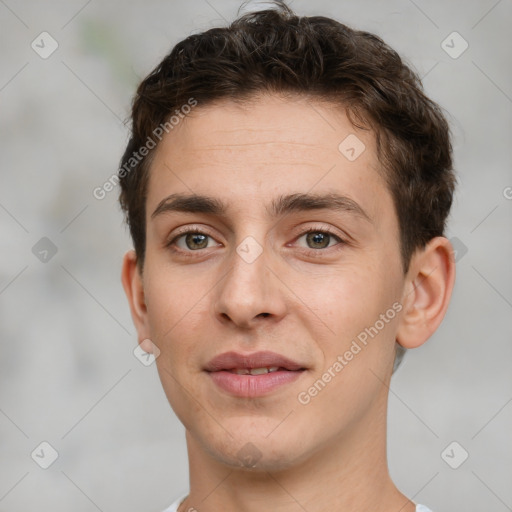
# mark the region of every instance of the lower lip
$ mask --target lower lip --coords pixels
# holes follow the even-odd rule
[[[241,375],[225,371],[208,372],[211,378],[216,385],[225,391],[233,395],[246,398],[250,398],[259,397],[270,393],[281,387],[298,379],[305,370],[297,371],[278,371],[257,375]]]

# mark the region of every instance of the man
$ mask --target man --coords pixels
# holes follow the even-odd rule
[[[178,499],[167,511],[277,511],[282,512],[340,510],[392,512],[427,511],[399,492],[389,475],[386,456],[386,418],[389,381],[402,350],[422,345],[440,324],[448,306],[455,274],[453,251],[443,233],[454,190],[449,129],[439,107],[423,94],[419,80],[393,50],[372,34],[353,30],[327,17],[296,17],[290,9],[278,3],[276,8],[244,15],[228,28],[213,29],[182,40],[138,88],[132,111],[132,133],[119,173],[122,190],[120,198],[135,245],[124,257],[122,279],[142,348],[155,354],[160,378],[172,408],[186,428],[191,493]]]

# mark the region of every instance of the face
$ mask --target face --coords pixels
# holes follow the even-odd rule
[[[146,310],[144,323],[138,327],[140,338],[150,338],[160,351],[156,365],[170,404],[196,444],[219,462],[238,467],[247,455],[260,468],[275,469],[292,465],[352,435],[362,423],[381,414],[384,398],[382,380],[389,377],[393,363],[395,339],[404,285],[400,254],[398,223],[390,194],[380,173],[373,132],[354,129],[340,108],[302,98],[287,99],[269,95],[244,106],[228,102],[198,108],[159,144],[150,172],[146,210],[147,241],[142,285]],[[262,369],[247,375],[250,368],[273,367],[270,373]],[[191,195],[203,196],[192,202],[185,197]]]

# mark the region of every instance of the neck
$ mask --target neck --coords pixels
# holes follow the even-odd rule
[[[287,469],[256,471],[227,466],[208,454],[190,432],[186,433],[190,470],[190,494],[179,508],[179,512],[196,511],[204,512],[227,511],[261,512],[268,509],[277,512],[320,512],[331,509],[342,510],[366,510],[374,512],[415,512],[414,504],[398,491],[389,475],[386,454],[386,400],[376,410],[361,419],[303,460]]]

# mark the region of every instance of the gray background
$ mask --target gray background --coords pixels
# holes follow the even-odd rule
[[[126,119],[135,86],[182,37],[235,19],[239,3],[231,0],[149,1],[50,0],[45,2],[0,0],[0,139],[1,148],[0,227],[0,511],[158,512],[189,487],[184,431],[166,401],[154,365],[146,367],[132,354],[137,340],[119,278],[122,256],[131,245],[117,202],[117,189],[100,202],[91,193],[115,172],[127,138]],[[393,478],[405,494],[437,511],[512,511],[512,390],[511,363],[512,253],[511,220],[512,206],[511,137],[512,130],[511,1],[369,1],[297,0],[290,5],[300,14],[322,14],[376,33],[398,50],[423,78],[427,93],[450,113],[459,183],[448,232],[458,246],[457,283],[445,323],[426,345],[409,353],[391,383],[389,418],[389,460]],[[49,442],[60,455],[45,471],[30,456],[43,440]],[[48,59],[41,58],[30,46],[46,30],[60,45]],[[440,44],[455,30],[470,44],[458,58],[449,55]],[[462,40],[450,38],[451,53],[461,51]],[[58,249],[53,258],[46,241],[39,242],[46,236]],[[40,462],[50,455],[39,447],[34,458]],[[451,469],[464,457],[464,449],[470,456],[458,469]],[[443,453],[453,440],[460,444]]]

